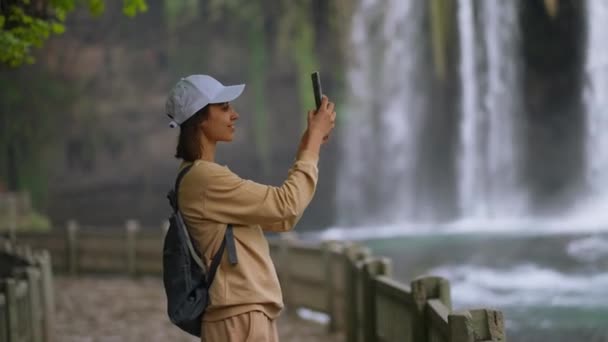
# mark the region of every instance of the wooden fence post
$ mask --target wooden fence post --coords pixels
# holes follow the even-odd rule
[[[325,270],[324,275],[325,279],[326,301],[327,314],[329,318],[328,327],[328,332],[333,333],[337,331],[336,316],[335,291],[333,260],[333,254],[339,247],[339,243],[335,241],[324,241],[322,245],[322,257]]]
[[[29,284],[28,290],[29,289],[30,316],[31,322],[30,320],[32,338],[32,342],[42,342],[42,313],[41,296],[42,294],[40,286],[41,273],[37,268],[32,266],[25,269],[27,280]]]
[[[467,342],[496,341],[505,342],[506,338],[504,326],[504,320],[502,312],[493,310],[481,309],[479,310],[472,310],[454,313],[448,315],[448,321],[450,341],[455,342]]]
[[[26,260],[29,265],[33,265],[35,264],[35,260],[33,254],[33,252],[31,246],[27,245],[25,245],[23,258]]]
[[[2,242],[0,249],[4,252],[8,254],[12,254],[13,252],[13,245],[10,241],[10,240],[3,239]]]
[[[345,290],[345,304],[344,302],[345,315],[346,341],[358,341],[359,336],[358,317],[358,307],[359,303],[358,288],[358,280],[359,276],[356,263],[363,260],[371,255],[370,249],[357,244],[350,244],[345,247],[343,254],[344,265],[343,263],[345,277],[344,282]]]
[[[386,258],[372,258],[367,260],[366,260],[363,266],[363,280],[362,284],[363,288],[363,313],[364,333],[363,340],[366,342],[375,342],[378,340],[376,332],[377,331],[376,318],[376,302],[375,277],[381,275],[390,276],[392,272],[392,265],[390,259]]]
[[[13,255],[21,259],[23,256],[23,247],[22,245],[14,244],[13,247]]]
[[[417,310],[414,327],[417,327],[413,333],[414,341],[426,341],[428,337],[428,325],[427,325],[425,312],[426,308],[426,303],[428,299],[438,299],[451,311],[451,299],[449,283],[446,279],[434,276],[426,276],[424,277],[420,277],[411,282],[411,287],[412,295],[416,303]]]
[[[8,313],[8,318],[7,322],[8,330],[9,341],[18,341],[19,336],[18,325],[19,325],[18,320],[19,319],[18,314],[17,302],[16,283],[15,279],[9,278],[5,280],[6,292],[6,298]]]
[[[48,342],[52,342],[54,339],[54,318],[55,310],[54,291],[53,284],[52,263],[50,254],[47,250],[43,250],[37,257],[41,272],[42,282],[42,294],[43,316],[44,323],[43,336],[43,341]]]
[[[6,297],[3,293],[0,293],[0,342],[9,342],[8,337],[9,339],[8,332],[8,327],[7,323],[8,319],[8,315]]]
[[[18,204],[17,208],[20,216],[24,216],[29,214],[30,213],[32,209],[31,200],[31,196],[29,192],[27,191],[22,191],[18,193],[17,194]]]
[[[288,314],[295,313],[296,308],[291,305],[293,304],[292,297],[292,293],[290,266],[290,255],[289,251],[291,242],[297,239],[297,236],[295,232],[287,232],[280,234],[280,242],[279,249],[280,261],[278,266],[279,270],[278,272],[280,277],[284,303]]]
[[[356,342],[355,338],[356,334],[354,327],[356,317],[355,306],[353,302],[355,285],[354,287],[354,273],[352,263],[352,259],[360,247],[361,246],[350,243],[345,244],[342,254],[343,263],[344,285],[344,317],[345,339],[346,342]]]
[[[8,214],[9,236],[9,240],[14,244],[16,243],[18,223],[17,202],[16,198],[14,194],[10,194],[7,198],[8,210]]]
[[[78,249],[77,245],[78,235],[78,223],[74,220],[69,220],[67,226],[67,257],[68,273],[73,276],[77,274],[78,270]]]
[[[135,220],[128,220],[126,223],[126,246],[127,268],[127,272],[129,276],[135,277],[137,272],[136,261],[136,236],[139,229],[139,223]]]

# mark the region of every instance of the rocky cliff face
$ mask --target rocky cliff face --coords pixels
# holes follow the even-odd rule
[[[342,31],[348,22],[334,23],[341,18],[348,19],[348,12],[340,9],[340,2],[316,1],[308,5],[297,4],[274,8],[270,2],[238,9],[228,6],[216,8],[204,1],[193,8],[170,9],[161,2],[150,1],[150,11],[134,19],[122,18],[119,6],[110,3],[103,17],[92,19],[83,11],[72,19],[65,34],[53,40],[46,46],[39,62],[67,82],[78,85],[79,93],[72,97],[56,156],[53,160],[48,205],[49,212],[55,223],[60,224],[71,218],[90,224],[119,224],[128,218],[137,218],[150,225],[158,225],[170,210],[164,195],[172,185],[178,161],[173,156],[178,132],[168,127],[163,107],[167,92],[180,77],[194,73],[209,73],[224,83],[247,83],[245,94],[234,103],[241,116],[235,141],[218,149],[218,162],[225,164],[245,178],[276,185],[282,182],[293,159],[305,122],[306,109],[313,103],[309,72],[321,69],[325,92],[339,101],[340,78],[345,65],[345,35]],[[319,227],[332,222],[336,140],[334,136],[334,141],[327,145],[322,160],[322,175],[318,193],[302,224]],[[265,12],[260,21],[251,20],[247,12],[239,17],[239,10]],[[337,16],[327,11],[340,11]]]

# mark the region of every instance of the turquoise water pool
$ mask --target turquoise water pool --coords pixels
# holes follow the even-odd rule
[[[393,261],[393,276],[406,283],[418,276],[426,274],[439,275],[450,280],[454,310],[484,307],[499,309],[505,313],[508,338],[512,341],[537,341],[542,338],[557,341],[608,341],[608,233],[583,233],[537,234],[526,231],[515,233],[460,233],[414,234],[377,239],[371,237],[360,241],[370,247],[375,255],[389,256]]]

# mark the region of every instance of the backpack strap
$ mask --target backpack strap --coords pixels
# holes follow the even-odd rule
[[[207,286],[210,287],[214,279],[215,275],[220,263],[223,252],[226,246],[228,246],[228,252],[230,263],[233,265],[237,264],[236,255],[236,250],[234,246],[233,228],[232,224],[228,224],[225,236],[218,251],[214,256],[212,261],[210,270],[207,277]],[[232,249],[234,253],[230,253]],[[232,244],[232,247],[229,246]],[[228,237],[230,234],[230,238]]]
[[[232,265],[236,265],[238,262],[238,258],[237,256],[232,223],[231,225],[229,223],[225,234],[224,241],[226,244],[228,252],[228,256],[229,260]]]
[[[188,248],[195,262],[204,270],[207,270],[199,255],[194,248],[184,220],[179,210],[178,199],[178,194],[179,186],[184,175],[190,170],[193,165],[193,163],[183,168],[179,173],[177,177],[174,189],[169,192],[168,197],[171,204],[183,228]],[[211,268],[208,273],[208,286],[210,286],[213,280],[225,248],[227,247],[229,260],[232,265],[236,265],[238,260],[234,238],[233,228],[233,224],[228,224],[224,238],[218,251],[212,259]]]
[[[173,192],[174,196],[174,201],[175,205],[174,208],[176,212],[179,210],[178,201],[178,190],[182,179],[185,175],[192,167],[195,164],[191,163],[185,167],[180,171],[178,175],[175,183]]]

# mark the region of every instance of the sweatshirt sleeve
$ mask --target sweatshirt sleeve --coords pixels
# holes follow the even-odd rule
[[[258,224],[262,226],[280,228],[295,224],[310,202],[315,192],[318,176],[318,156],[307,151],[303,151],[296,160],[283,184],[278,187],[261,184],[248,180],[244,180],[227,168],[216,164],[208,163],[206,167],[195,168],[197,178],[201,181],[203,201],[202,213],[206,219],[239,225],[251,225]]]
[[[266,231],[277,232],[285,232],[290,230],[295,226],[302,216],[303,215],[298,215],[298,216],[281,221],[264,225],[261,228]]]

